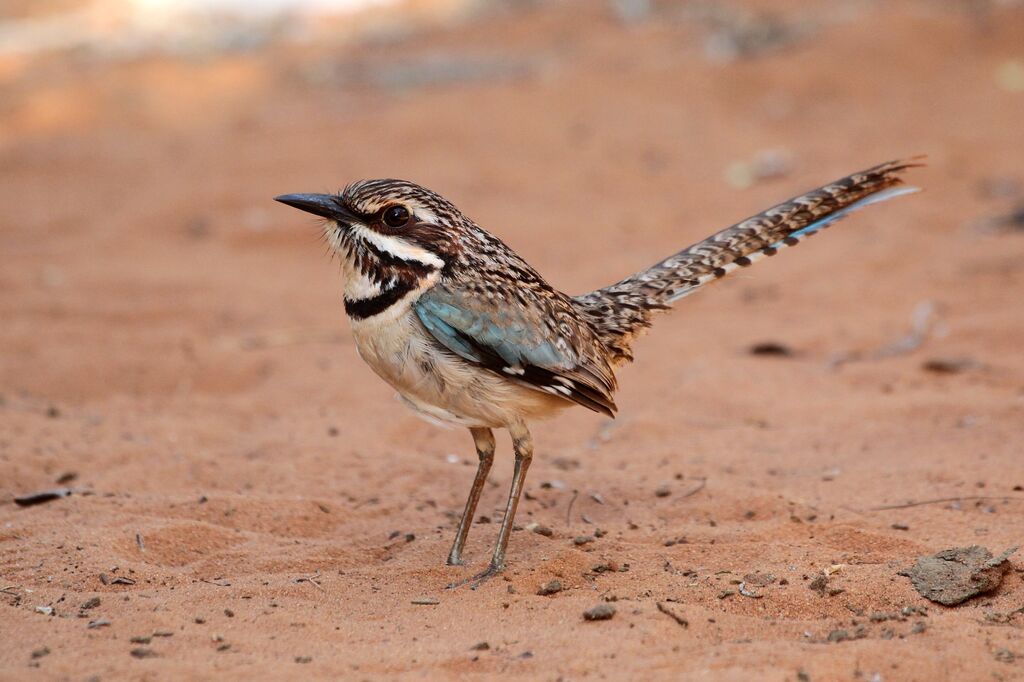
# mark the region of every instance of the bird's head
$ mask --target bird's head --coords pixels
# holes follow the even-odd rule
[[[327,219],[324,228],[326,238],[332,249],[338,253],[346,264],[379,283],[401,275],[443,270],[458,257],[461,236],[470,222],[454,205],[436,193],[408,181],[389,179],[355,181],[337,194],[293,194],[278,196],[274,200]]]

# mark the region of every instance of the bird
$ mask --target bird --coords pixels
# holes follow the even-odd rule
[[[713,281],[795,245],[860,208],[919,190],[903,183],[904,171],[922,164],[909,160],[887,162],[842,178],[784,202],[722,230],[614,284],[574,297],[559,291],[505,243],[472,220],[445,197],[412,182],[394,179],[359,180],[335,194],[286,194],[274,200],[322,218],[325,241],[341,261],[344,306],[359,355],[379,377],[396,389],[400,400],[429,420],[469,428],[479,461],[476,472],[446,563],[464,566],[464,547],[496,451],[495,429],[506,429],[511,436],[514,458],[513,475],[503,518],[489,563],[483,571],[449,587],[473,582],[473,589],[506,568],[506,552],[524,482],[535,452],[529,423],[577,405],[610,417],[615,417],[616,369],[633,360],[633,342],[651,326],[654,316]]]

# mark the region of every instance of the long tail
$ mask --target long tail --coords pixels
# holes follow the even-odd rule
[[[638,333],[649,326],[652,313],[669,308],[671,303],[692,293],[702,286],[785,248],[794,246],[807,237],[866,206],[917,191],[914,187],[902,186],[900,174],[909,168],[924,165],[911,161],[892,161],[846,177],[785,202],[723,230],[618,283],[575,298],[574,302],[597,331],[616,364],[632,360],[631,345]]]

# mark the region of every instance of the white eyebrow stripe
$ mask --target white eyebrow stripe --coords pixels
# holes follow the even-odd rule
[[[445,264],[437,255],[421,247],[395,236],[383,235],[372,230],[363,225],[354,225],[351,229],[356,237],[361,239],[395,258],[405,261],[413,261],[439,269],[443,268]]]
[[[439,224],[436,213],[421,205],[417,205],[413,207],[409,207],[410,212],[421,222],[424,222],[434,224]]]

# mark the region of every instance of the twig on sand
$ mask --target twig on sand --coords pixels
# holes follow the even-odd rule
[[[1024,501],[1024,498],[1009,496],[962,496],[960,497],[950,497],[910,502],[901,504],[886,505],[869,508],[865,511],[879,511],[901,509],[919,506],[952,502],[977,501]]]
[[[293,582],[297,584],[299,583],[306,582],[312,585],[321,591],[325,591],[321,584],[318,581],[320,577],[320,572],[318,572],[311,576],[301,576],[294,579],[293,578]]]
[[[13,498],[15,502],[18,506],[25,507],[32,506],[49,502],[70,496],[75,490],[66,487],[46,490],[31,493]]]
[[[687,619],[671,610],[666,606],[664,602],[658,601],[656,604],[658,610],[673,619],[676,623],[684,628],[688,628],[689,624]]]
[[[679,499],[691,497],[705,488],[707,480],[706,478],[702,478],[697,486],[689,491],[681,495]]]
[[[921,347],[927,339],[938,327],[937,306],[933,301],[927,300],[917,303],[911,315],[911,331],[906,335],[875,351],[872,355],[872,359],[880,359],[909,353]]]
[[[570,525],[570,520],[571,510],[578,496],[578,490],[574,489],[573,491],[573,495],[568,505],[566,513],[566,526]]]
[[[587,447],[592,450],[596,449],[605,443],[609,442],[612,436],[612,432],[621,425],[621,419],[617,421],[608,418],[597,430],[588,443]]]
[[[923,346],[930,336],[937,335],[941,336],[947,331],[938,316],[936,304],[930,300],[923,300],[916,305],[911,313],[910,330],[907,334],[873,351],[865,352],[853,351],[839,354],[831,359],[829,363],[832,368],[836,368],[845,363],[864,360],[875,361],[911,353]]]

